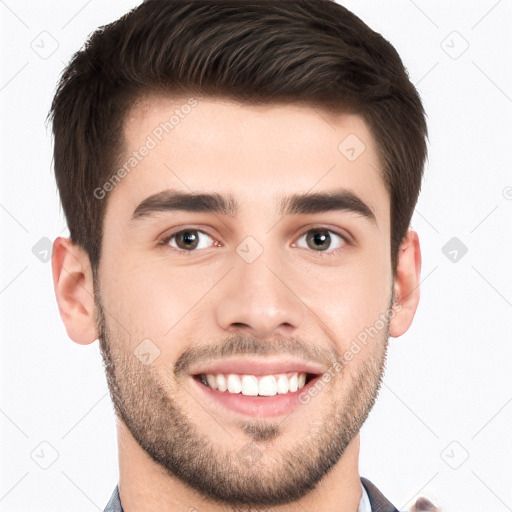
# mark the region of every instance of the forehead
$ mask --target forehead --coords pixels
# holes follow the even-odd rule
[[[389,209],[389,200],[381,173],[376,143],[363,119],[357,115],[332,113],[305,105],[293,104],[265,105],[251,105],[224,99],[186,96],[180,97],[149,96],[139,100],[126,117],[124,130],[125,142],[119,167],[126,169],[110,196],[108,209],[124,207],[124,216],[130,215],[143,199],[168,189],[190,192],[216,192],[229,195],[238,206],[236,214],[262,212],[262,207],[273,209],[277,215],[283,198],[295,193],[311,193],[344,188],[369,204],[375,216],[385,216]]]

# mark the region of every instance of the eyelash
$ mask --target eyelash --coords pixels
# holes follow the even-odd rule
[[[183,228],[167,236],[159,242],[159,245],[169,249],[177,253],[186,257],[191,255],[201,250],[202,249],[188,251],[170,246],[168,245],[171,240],[179,234],[188,231],[195,231],[206,235],[213,239],[214,239],[211,235],[204,231],[196,228]],[[330,229],[320,226],[316,227],[310,228],[300,235],[298,239],[299,240],[312,231],[326,231],[340,237],[346,245],[351,243],[347,236]],[[344,246],[337,249],[329,251],[311,251],[319,254],[324,257],[338,256],[340,252],[344,250]]]

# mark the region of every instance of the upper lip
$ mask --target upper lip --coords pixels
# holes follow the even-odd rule
[[[211,374],[231,374],[264,375],[285,373],[292,372],[316,374],[324,373],[325,369],[324,367],[314,362],[288,358],[274,359],[239,358],[235,359],[229,359],[219,360],[203,363],[191,372],[192,375]]]

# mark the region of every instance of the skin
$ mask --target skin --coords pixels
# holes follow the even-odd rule
[[[361,495],[358,464],[361,427],[373,406],[384,373],[388,336],[400,337],[410,326],[418,304],[421,257],[417,233],[410,229],[400,249],[395,280],[390,261],[390,200],[383,181],[375,141],[360,116],[329,113],[303,105],[251,106],[220,99],[198,98],[198,105],[115,187],[108,198],[101,258],[95,283],[87,253],[62,236],[55,240],[52,261],[54,286],[61,317],[71,340],[85,345],[99,338],[110,390],[117,414],[121,501],[126,512],[157,510],[197,510],[356,511]],[[251,418],[207,402],[189,373],[175,371],[187,352],[195,362],[205,362],[199,349],[209,349],[212,355],[281,355],[302,355],[310,348],[326,369],[336,359],[345,363],[309,403],[298,406],[287,416]],[[133,209],[147,196],[171,188],[185,191],[231,193],[241,204],[236,218],[209,212],[163,212],[131,225]],[[374,211],[376,223],[348,210],[283,217],[276,212],[274,197],[295,193],[324,192],[342,187],[354,193]],[[125,155],[137,150],[156,126],[187,102],[187,98],[147,97],[133,108],[125,120]],[[184,228],[202,230],[201,247],[187,254],[178,240],[158,245],[160,241]],[[365,145],[364,153],[351,162],[337,148],[348,134],[355,134]],[[264,249],[251,264],[243,260],[235,249],[249,235]],[[161,351],[152,364],[142,364],[133,351],[146,338]],[[378,324],[378,332],[349,360],[343,358],[360,332]],[[313,228],[330,229],[331,241],[323,251],[304,237]],[[249,447],[257,452],[257,462],[247,465],[238,454]],[[334,233],[350,235],[346,242]],[[376,323],[387,312],[388,321]]]

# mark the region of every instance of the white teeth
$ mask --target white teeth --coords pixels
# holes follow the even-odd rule
[[[220,374],[216,376],[217,389],[222,392],[227,391],[227,383],[225,378],[224,375]],[[212,375],[212,377],[214,377],[215,378],[216,377]]]
[[[241,382],[239,376],[234,374],[229,374],[227,377],[227,388],[229,392],[234,393],[236,394],[241,392],[242,388]]]
[[[277,391],[279,394],[283,394],[288,393],[289,389],[289,382],[285,375],[280,375],[277,382]]]
[[[258,396],[258,381],[256,377],[251,375],[244,375],[242,378],[241,387],[241,391],[243,395],[250,396]]]
[[[207,374],[206,377],[208,384],[211,388],[216,390],[217,388],[217,384],[215,376],[210,374]]]
[[[290,392],[294,392],[297,391],[298,387],[298,379],[297,374],[295,374],[290,378],[289,383],[289,390]]]
[[[277,394],[285,394],[289,392],[294,392],[305,386],[306,380],[306,373],[296,373],[260,376],[231,374],[226,375],[222,374],[207,374],[205,375],[208,386],[215,390],[226,391],[236,394],[241,393],[246,396],[273,396]]]
[[[270,375],[271,376],[266,376],[262,377],[259,381],[259,395],[266,396],[274,396],[277,391],[277,385],[276,380],[274,376]]]

